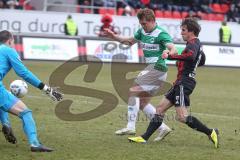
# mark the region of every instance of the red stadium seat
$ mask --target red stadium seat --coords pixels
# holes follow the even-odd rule
[[[118,8],[117,13],[117,15],[122,15],[124,11],[124,8]]]
[[[228,7],[230,6],[226,4],[222,4],[221,7],[222,13],[224,13],[228,12],[230,7]]]
[[[100,8],[98,13],[100,14],[104,14],[102,15],[107,14],[114,15],[115,13],[115,9],[114,9]]]
[[[180,12],[178,11],[173,11],[172,14],[172,18],[177,19],[181,19],[182,17]]]
[[[162,18],[163,16],[163,12],[160,10],[155,10],[155,16],[158,18]]]
[[[222,10],[220,4],[216,3],[215,3],[210,6],[214,12],[218,13],[222,13]]]
[[[103,14],[103,15],[107,13],[107,9],[103,8],[99,8],[98,12],[99,14]]]
[[[216,21],[216,14],[210,13],[208,14],[207,15],[207,19],[206,20]]]
[[[115,13],[115,9],[107,9],[107,13],[111,15],[114,15]]]
[[[206,13],[200,13],[202,14],[198,14],[202,19],[203,20],[208,20],[208,14]]]
[[[35,8],[29,4],[25,4],[27,5],[24,5],[23,9],[26,10],[35,10]]]
[[[185,11],[182,11],[181,13],[181,17],[184,18],[186,18],[187,17],[189,13]]]
[[[88,14],[92,13],[91,10],[91,9],[84,8],[83,11],[83,13],[87,13]]]
[[[220,21],[224,21],[225,19],[224,14],[215,14],[215,20]]]
[[[23,6],[25,1],[26,0],[19,0],[18,2],[20,6]]]
[[[172,12],[170,11],[163,11],[163,18],[172,18]]]

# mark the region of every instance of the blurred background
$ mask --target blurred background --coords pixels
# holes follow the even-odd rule
[[[63,118],[56,109],[58,104],[53,102],[47,97],[29,85],[29,94],[22,100],[33,110],[41,140],[56,150],[51,154],[39,154],[29,153],[27,146],[27,141],[22,131],[20,122],[15,117],[11,117],[12,126],[19,140],[17,146],[6,143],[3,136],[0,136],[0,150],[1,160],[17,159],[22,160],[30,159],[35,160],[52,159],[63,160],[67,159],[82,160],[125,160],[167,159],[176,160],[182,159],[191,160],[213,160],[224,159],[239,160],[240,140],[239,78],[240,56],[240,0],[18,0],[0,0],[0,30],[8,30],[14,33],[15,47],[25,64],[32,71],[41,79],[52,86],[58,86],[59,82],[64,82],[64,86],[60,86],[60,90],[65,94],[65,98],[70,104],[66,107],[74,118],[78,116],[80,120],[70,121]],[[150,140],[148,144],[144,145],[129,144],[125,136],[117,136],[113,133],[126,123],[127,106],[118,91],[127,96],[129,81],[123,83],[122,79],[123,72],[126,80],[133,80],[146,63],[140,45],[136,44],[130,47],[104,37],[103,28],[109,28],[117,34],[124,36],[131,36],[140,27],[136,15],[138,9],[146,7],[153,9],[156,16],[156,22],[171,35],[180,54],[185,46],[180,33],[180,21],[186,17],[195,17],[200,23],[202,30],[199,37],[203,45],[203,49],[206,55],[206,66],[198,68],[197,77],[198,85],[191,98],[191,114],[196,115],[205,123],[212,127],[217,127],[220,131],[221,145],[218,150],[213,149],[206,136],[191,131],[187,127],[176,122],[174,108],[168,112],[166,122],[174,131],[162,143],[155,143]],[[80,118],[97,108],[103,101],[100,93],[106,94],[105,98],[116,97],[118,102],[113,110],[101,113],[98,117],[83,122]],[[170,85],[176,78],[177,72],[174,61],[170,62],[167,81]],[[137,133],[138,135],[144,132],[149,121],[140,113]],[[11,81],[19,78],[11,71],[4,80],[7,87]],[[153,98],[152,104],[156,106],[159,102],[162,95]],[[68,91],[65,86],[73,86],[75,92]],[[86,96],[86,90],[94,93]],[[122,85],[116,89],[116,84]],[[114,103],[107,103],[114,106]]]
[[[120,53],[128,55],[133,54],[133,58],[128,60],[135,63],[138,62],[142,63],[144,60],[141,48],[137,45],[130,48],[119,48],[117,42],[114,42],[114,46],[110,53],[103,48],[112,46],[108,44],[109,40],[105,38],[102,32],[103,28],[110,28],[116,33],[125,36],[132,36],[136,30],[140,27],[136,15],[137,11],[141,8],[147,7],[154,10],[158,24],[169,32],[173,39],[180,49],[184,46],[180,33],[180,23],[182,18],[189,17],[194,17],[199,20],[202,30],[199,36],[204,45],[204,49],[207,55],[207,65],[220,66],[240,66],[239,60],[240,30],[240,0],[234,0],[161,0],[18,0],[0,0],[0,30],[6,29],[14,32],[16,40],[16,48],[24,59],[64,60],[67,60],[77,56],[83,56],[94,55],[107,62],[111,61],[112,55]],[[48,54],[40,53],[43,47]],[[67,44],[72,47],[67,47]]]

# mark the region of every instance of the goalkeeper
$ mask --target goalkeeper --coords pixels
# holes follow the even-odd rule
[[[63,97],[63,94],[52,88],[46,85],[42,82],[30,71],[25,67],[15,49],[13,49],[14,43],[14,39],[12,34],[8,31],[5,30],[0,32],[0,91],[0,119],[3,124],[3,132],[7,140],[11,143],[16,143],[16,139],[12,131],[10,124],[8,120],[8,116],[7,112],[17,116],[22,120],[23,128],[28,140],[32,152],[49,152],[53,151],[53,149],[46,147],[40,143],[37,134],[35,122],[32,116],[32,111],[19,99],[6,90],[2,82],[5,75],[9,72],[12,67],[16,73],[16,74],[35,87],[38,88],[44,92],[54,100],[60,101]]]

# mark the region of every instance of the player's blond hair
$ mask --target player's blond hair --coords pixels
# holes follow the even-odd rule
[[[155,21],[155,15],[153,10],[148,8],[143,8],[145,9],[140,9],[137,14],[137,16],[139,20],[146,19],[148,21]]]

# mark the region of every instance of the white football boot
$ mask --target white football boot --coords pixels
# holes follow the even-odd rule
[[[136,133],[136,131],[132,129],[127,128],[123,128],[123,129],[118,130],[114,133],[117,135],[135,135]]]
[[[160,141],[166,137],[172,130],[167,126],[165,124],[165,127],[159,129],[159,133],[158,136],[153,140],[156,141]]]

